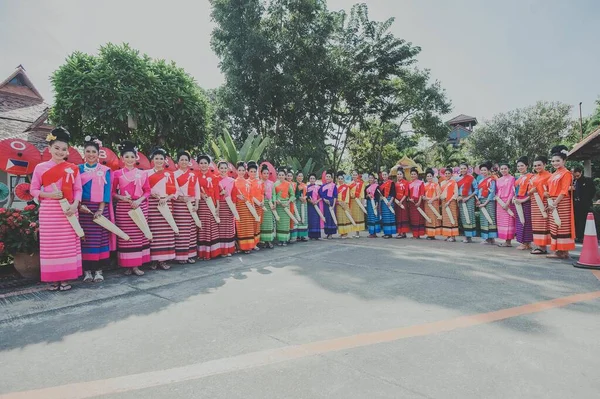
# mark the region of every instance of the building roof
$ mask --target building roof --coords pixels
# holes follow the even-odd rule
[[[454,126],[448,136],[449,140],[456,140],[458,135],[459,140],[467,137],[473,132],[460,125],[456,125],[458,126]]]
[[[573,148],[569,153],[569,159],[575,160],[600,159],[600,128],[593,132],[573,147]]]
[[[28,77],[23,67],[19,65],[12,74],[0,83],[0,140],[13,137],[18,137],[26,139],[30,133],[35,130],[45,130],[44,122],[47,119],[49,104],[44,102],[42,97]]]
[[[475,125],[478,123],[476,118],[474,117],[463,114],[461,114],[457,116],[446,122],[446,123],[450,125],[454,125],[463,123],[474,122],[473,124]]]

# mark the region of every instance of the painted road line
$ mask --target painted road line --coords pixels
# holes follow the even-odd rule
[[[250,369],[332,352],[391,342],[407,338],[431,335],[532,314],[573,304],[600,298],[600,291],[596,291],[568,296],[485,313],[459,317],[425,324],[367,333],[260,351],[169,369],[142,373],[86,382],[74,383],[53,387],[0,395],[0,399],[81,399],[138,390],[199,379],[215,375]]]

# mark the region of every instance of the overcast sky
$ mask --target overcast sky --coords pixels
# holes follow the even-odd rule
[[[398,36],[423,48],[418,60],[421,67],[430,69],[434,78],[440,80],[453,104],[453,110],[447,119],[461,113],[477,117],[480,121],[497,113],[533,104],[539,100],[560,101],[574,105],[574,115],[578,114],[577,106],[582,100],[584,116],[592,112],[595,100],[600,94],[600,58],[599,43],[600,1],[590,0],[451,0],[368,0],[371,18],[378,20],[396,17],[392,30]],[[98,1],[76,0],[0,0],[0,81],[22,63],[34,83],[48,101],[52,102],[52,90],[48,77],[64,60],[67,55],[76,50],[93,53],[105,42],[126,42],[153,57],[173,60],[188,71],[204,88],[213,88],[224,82],[218,67],[218,60],[210,48],[211,27],[209,0],[104,0]],[[328,0],[331,10],[348,9],[357,1],[345,0]]]

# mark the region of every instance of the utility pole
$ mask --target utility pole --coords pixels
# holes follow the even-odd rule
[[[580,123],[580,128],[581,138],[583,141],[583,136],[582,119],[582,102],[579,103]]]

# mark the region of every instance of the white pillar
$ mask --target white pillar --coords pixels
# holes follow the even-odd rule
[[[588,159],[584,161],[584,176],[589,177],[593,177],[592,174],[592,166],[591,161],[592,160]]]

